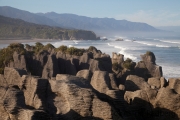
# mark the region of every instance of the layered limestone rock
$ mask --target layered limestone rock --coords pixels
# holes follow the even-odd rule
[[[116,63],[120,64],[124,62],[124,55],[115,53],[113,51],[112,56],[112,64]]]
[[[78,77],[82,77],[90,82],[92,76],[92,72],[88,70],[82,70],[78,71],[79,72],[75,75]]]
[[[145,65],[149,72],[152,77],[162,77],[163,73],[162,72],[162,67],[157,65],[156,66],[155,60],[156,60],[155,56],[151,51],[149,54],[147,53],[143,55],[141,55],[141,57]]]
[[[134,75],[130,75],[126,78],[125,87],[126,91],[132,91],[141,90],[145,90],[150,88],[150,85],[142,78]]]
[[[168,84],[170,88],[175,90],[176,93],[180,94],[180,78],[172,78],[168,79]]]
[[[46,102],[47,93],[48,81],[47,79],[42,79],[42,78],[30,76],[24,75],[21,77],[24,79],[23,83],[23,87],[22,91],[24,92],[25,101],[26,105],[27,105],[33,108],[38,109],[44,109],[46,106],[45,102]]]
[[[53,77],[57,76],[55,75],[61,72],[59,72],[58,62],[55,55],[53,54],[52,54],[48,56],[48,59],[46,64],[43,69],[42,76],[42,78],[46,78],[47,79]]]
[[[95,71],[93,74],[92,78],[91,79],[91,84],[95,90],[99,91],[98,92],[106,94],[107,91],[111,89],[112,89],[111,86],[109,75],[106,71]]]
[[[148,84],[152,86],[150,87],[153,87],[159,89],[161,86],[161,82],[159,78],[149,78],[148,80]]]
[[[14,67],[15,68],[27,70],[26,62],[25,55],[21,55],[19,54],[15,51],[13,55],[13,61],[10,62],[9,67]]]
[[[120,117],[115,116],[116,111],[112,111],[113,107],[108,103],[101,100],[100,100],[92,90],[91,85],[90,87],[89,81],[85,80],[85,79],[74,76],[62,74],[59,74],[56,76],[56,80],[50,80],[50,89],[54,94],[51,93],[47,96],[49,96],[49,103],[50,108],[48,109],[52,110],[50,112],[56,111],[56,113],[50,113],[54,115],[58,120],[58,118],[70,120],[73,119],[81,119],[82,117],[88,119],[93,119],[97,118],[107,120],[112,120],[114,116],[115,117],[120,120]],[[52,99],[53,97],[53,102],[50,102]]]
[[[123,68],[117,73],[113,73],[112,68],[112,63],[116,63],[121,64],[120,68],[124,64],[123,55],[118,55],[114,53],[112,59],[107,55],[103,53],[92,47],[81,56],[71,55],[61,52],[55,52],[54,50],[46,51],[41,51],[39,54],[26,56],[26,59],[14,52],[14,63],[18,64],[10,66],[15,68],[4,67],[4,75],[0,75],[0,119],[5,120],[17,120],[15,119],[37,120],[41,119],[46,120],[77,120],[85,119],[89,120],[93,119],[113,120],[131,120],[135,119],[140,120],[149,120],[156,119],[160,120],[169,119],[178,120],[180,117],[180,78],[171,78],[167,81],[162,75],[161,67],[157,66],[155,62],[155,56],[151,53],[147,53],[142,56],[143,61],[137,63],[135,68],[129,69]]]
[[[4,78],[7,83],[7,85],[17,85],[21,88],[23,84],[23,80],[22,75],[27,75],[27,72],[25,70],[12,68],[5,67],[4,72]]]
[[[29,54],[31,55],[26,55],[26,62],[28,69],[29,72],[33,75],[38,76],[42,76],[42,73],[43,69],[47,62],[48,58],[48,56],[50,53],[46,51],[41,51],[37,54],[33,55]]]

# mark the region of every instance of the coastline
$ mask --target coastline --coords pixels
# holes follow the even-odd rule
[[[0,44],[4,44],[17,43],[22,43],[35,42],[51,42],[60,41],[62,40],[58,40],[44,39],[0,39]]]

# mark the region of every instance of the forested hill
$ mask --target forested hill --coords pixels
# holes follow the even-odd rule
[[[94,32],[90,31],[82,30],[73,30],[65,29],[58,27],[52,27],[44,25],[42,25],[26,22],[22,20],[13,18],[3,17],[5,16],[0,16],[0,39],[5,39],[14,38],[12,39],[20,38],[33,39],[31,38],[46,39],[53,39],[70,40],[76,39],[81,40],[96,40],[97,38]]]

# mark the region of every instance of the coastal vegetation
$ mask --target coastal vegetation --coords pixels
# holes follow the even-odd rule
[[[36,24],[32,23],[29,23],[19,19],[15,19],[2,16],[0,16],[0,39],[51,39],[70,40],[77,39],[81,40],[85,40],[89,39],[94,40],[98,39],[95,33],[91,31],[83,30],[74,30],[66,29],[58,27],[54,27],[43,25]]]
[[[18,54],[23,55],[25,54],[26,50],[24,49],[24,45],[19,43],[13,43],[11,44],[6,48],[0,49],[0,74],[2,74],[4,70],[4,67],[8,65],[12,60],[13,62],[13,54],[15,50]]]
[[[51,44],[49,43],[45,45],[41,44],[43,43],[37,42],[36,42],[34,46],[32,44],[32,46],[28,44],[15,43],[10,44],[7,48],[0,49],[0,74],[4,74],[3,73],[5,66],[9,66],[8,65],[12,60],[13,62],[13,54],[15,51],[19,54],[21,55],[25,55],[29,57],[30,56],[39,54],[42,51],[48,51],[50,48],[51,50],[54,49],[55,51],[56,52],[61,51],[62,53],[66,53],[66,54],[79,56],[83,55],[83,53],[89,50],[93,50],[93,48],[96,49],[96,48],[92,46],[87,49],[83,49],[74,47],[69,47],[62,45],[60,47],[56,48]]]

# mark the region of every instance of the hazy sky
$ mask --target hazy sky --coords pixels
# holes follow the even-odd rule
[[[106,17],[113,18],[121,20],[121,19],[125,19],[130,21],[139,22],[144,22],[154,26],[180,26],[180,0],[0,0],[0,6],[9,6],[24,10],[26,10],[34,13],[41,12],[45,13],[46,12],[51,12],[53,11],[57,13],[69,13],[86,16],[91,17],[101,17],[99,18]]]

